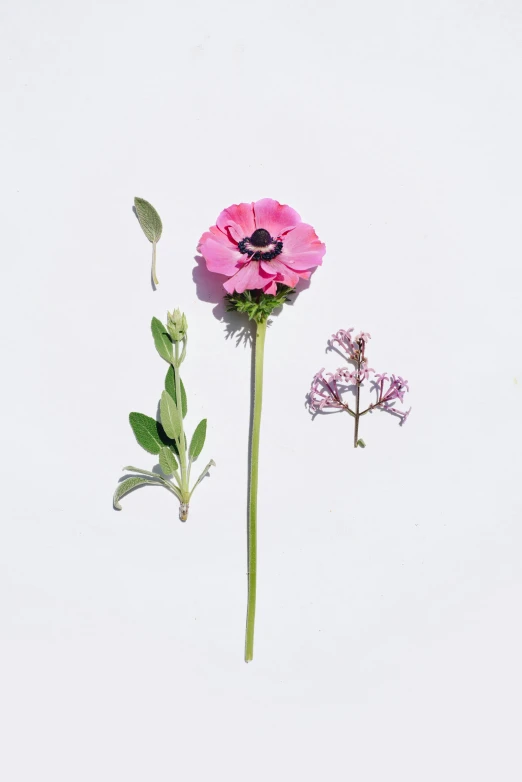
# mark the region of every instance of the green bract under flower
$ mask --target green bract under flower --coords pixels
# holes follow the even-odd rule
[[[242,293],[233,293],[226,296],[227,308],[228,311],[235,311],[246,313],[249,319],[260,323],[266,320],[270,316],[274,309],[281,307],[295,291],[294,289],[283,285],[278,285],[275,295],[266,294],[261,290],[248,290]]]

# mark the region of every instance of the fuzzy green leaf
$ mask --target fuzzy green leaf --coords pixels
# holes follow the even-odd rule
[[[203,419],[196,428],[192,437],[189,449],[189,455],[192,461],[195,461],[198,457],[202,450],[205,442],[207,425],[207,419]]]
[[[169,447],[163,447],[159,454],[159,463],[162,470],[165,475],[172,475],[178,468],[178,464],[176,459],[172,451]]]
[[[151,454],[158,455],[162,447],[166,445],[172,446],[172,441],[166,433],[161,423],[150,417],[137,412],[131,412],[129,416],[129,421],[137,441],[141,447]]]
[[[151,329],[157,351],[162,358],[168,362],[171,362],[173,358],[173,345],[165,327],[161,321],[157,318],[153,316],[151,323]]]
[[[173,366],[171,365],[168,370],[165,379],[165,388],[176,404],[177,404],[177,398],[175,382],[175,375]],[[180,386],[182,410],[182,415],[184,419],[187,412],[187,397],[183,382],[180,377]]]
[[[179,440],[181,429],[181,417],[174,401],[167,391],[163,391],[160,402],[160,415],[162,424],[168,437]]]
[[[214,460],[210,460],[210,461],[206,466],[198,478],[191,491],[191,497],[195,489],[207,474],[208,474],[210,467],[215,466],[216,466]]]
[[[140,474],[147,475],[153,478],[158,479],[160,476],[156,473],[145,470],[144,469],[129,465],[122,468],[124,471],[140,473]]]
[[[116,488],[113,499],[113,504],[116,510],[122,510],[121,504],[118,502],[125,494],[137,487],[143,485],[161,485],[161,484],[153,480],[141,477],[129,477],[120,483]]]
[[[136,197],[134,201],[135,208],[138,219],[144,233],[150,242],[157,243],[161,237],[162,231],[162,222],[157,211],[149,202],[144,199]]]

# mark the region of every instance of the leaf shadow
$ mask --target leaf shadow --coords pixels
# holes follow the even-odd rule
[[[152,290],[154,293],[157,289],[157,287],[154,282],[152,271],[152,266],[151,264],[150,275],[150,281]],[[141,224],[139,223],[139,219],[136,208],[133,204],[132,209],[132,211],[139,224],[141,230]]]

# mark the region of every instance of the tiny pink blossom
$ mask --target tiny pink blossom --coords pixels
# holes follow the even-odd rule
[[[399,376],[396,378],[396,382],[399,386],[409,392],[409,388],[408,381]]]
[[[403,402],[405,392],[409,391],[408,382],[402,378],[391,375],[389,382],[390,384],[386,392],[382,397],[383,401],[390,401],[394,399],[398,399]]]
[[[206,262],[208,270],[229,277],[223,286],[228,293],[242,293],[246,290],[262,290],[268,294],[276,294],[278,283],[294,288],[300,279],[309,279],[313,270],[321,264],[326,249],[311,226],[303,222],[295,210],[272,199],[266,198],[256,202],[235,204],[222,211],[216,222],[200,239],[198,247]]]
[[[351,337],[351,333],[355,329],[351,328],[347,330],[340,330],[330,338],[329,344],[332,348],[336,343],[349,357],[353,357],[357,347],[354,343]]]
[[[359,342],[361,341],[365,343],[365,344],[371,339],[371,335],[369,333],[365,332],[359,332],[359,334],[354,338],[354,342],[358,343]]]
[[[371,373],[375,373],[373,369],[367,367],[366,363],[362,363],[361,366],[359,374],[359,382],[361,382],[368,379],[369,378]]]
[[[341,380],[348,385],[357,383],[357,374],[355,370],[343,369],[338,369],[337,374],[340,380]]]
[[[320,370],[315,376],[308,396],[308,400],[311,410],[316,412],[321,411],[325,408],[335,408],[342,409],[344,406],[342,402],[336,380],[336,376],[329,373],[325,377],[324,370]]]

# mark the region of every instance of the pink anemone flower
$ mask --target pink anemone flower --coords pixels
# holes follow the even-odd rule
[[[223,286],[228,293],[242,293],[246,290],[263,290],[266,294],[276,295],[278,282],[293,289],[300,279],[308,279],[315,268],[321,264],[326,247],[318,238],[312,226],[302,222],[300,217],[295,210],[272,199],[266,198],[255,202],[232,205],[221,212],[215,225],[202,235],[198,247],[205,260],[208,270],[229,277]]]

